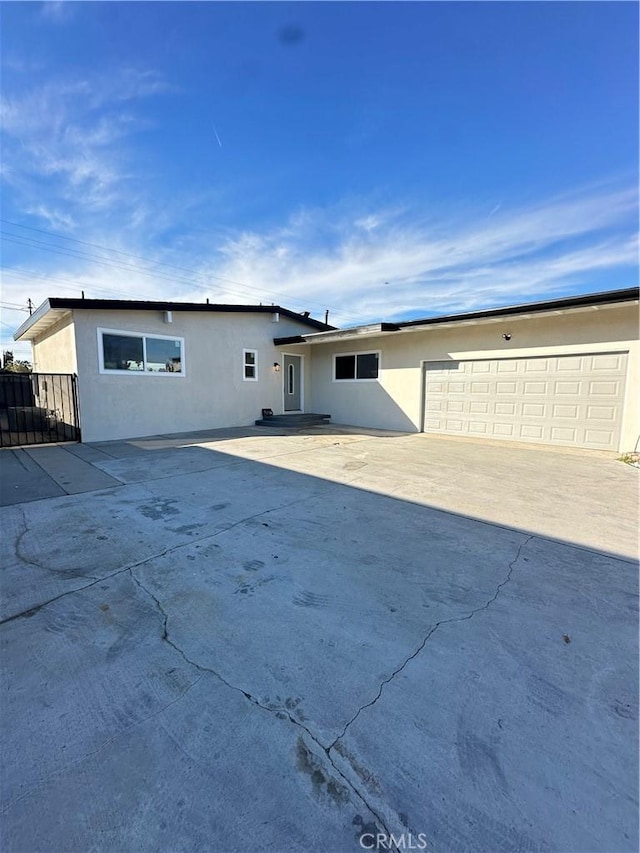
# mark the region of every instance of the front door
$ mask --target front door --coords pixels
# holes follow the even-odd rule
[[[302,359],[300,356],[288,355],[284,355],[284,411],[301,411],[301,371]]]

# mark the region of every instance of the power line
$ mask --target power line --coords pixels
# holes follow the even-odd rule
[[[1,303],[0,302],[0,307],[2,307],[6,310],[15,311],[29,311],[28,307],[23,307]]]
[[[90,291],[96,291],[102,293],[120,296],[131,297],[131,293],[111,288],[107,288],[96,285],[92,283],[88,284],[78,282],[34,271],[16,267],[3,268],[8,273],[29,278],[36,278],[40,279],[44,282],[52,281],[61,283],[66,286],[57,289],[76,291],[83,288]]]
[[[43,229],[36,228],[0,218],[0,222],[27,230],[99,249],[155,265],[173,269],[203,278],[212,279],[225,283],[232,284],[257,293],[263,293],[267,291],[261,291],[243,282],[206,273],[202,273],[189,268],[159,261],[99,244],[70,237]],[[112,261],[116,259],[82,253],[70,255],[92,260],[98,257],[103,261]],[[44,246],[50,246],[50,244],[20,235],[9,234],[8,236],[32,240],[36,244]],[[306,300],[308,304],[313,304],[325,310],[326,306],[314,300]],[[272,291],[268,291],[273,296],[279,296],[289,299],[290,295]],[[357,319],[356,315],[352,315],[341,312],[342,316]],[[132,266],[131,268],[141,272],[141,267]],[[60,246],[60,250],[68,247]],[[188,279],[189,284],[194,282]],[[232,290],[231,292],[240,292]]]
[[[185,284],[211,294],[211,288],[183,276],[169,275],[147,268],[143,268],[124,262],[111,263],[106,259],[100,256],[96,257],[84,252],[77,252],[63,247],[53,246],[18,234],[0,234],[0,239],[21,246],[88,261],[102,266],[139,274],[157,280],[163,280],[172,283]],[[229,288],[229,292],[237,293],[245,299],[247,294]],[[202,278],[207,277],[202,273]]]
[[[0,222],[57,238],[100,249],[157,265],[203,277],[211,278],[219,281],[236,285],[258,293],[262,292],[248,284],[235,280],[210,274],[204,274],[190,268],[159,261],[92,242],[70,237],[43,229],[36,228],[0,218]],[[289,299],[291,295],[270,291],[271,295],[280,296]],[[307,300],[307,302],[326,309],[322,304],[313,300]],[[343,314],[343,316],[355,318],[356,315]]]

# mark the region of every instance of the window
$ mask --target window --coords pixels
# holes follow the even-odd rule
[[[151,336],[135,333],[98,329],[99,368],[101,373],[119,373],[158,374],[184,376],[184,339],[161,336]]]
[[[257,351],[255,350],[243,349],[243,358],[244,380],[247,381],[258,381],[258,376]]]
[[[371,352],[367,353],[343,354],[334,356],[334,381],[372,381],[378,379],[379,367],[379,352]]]

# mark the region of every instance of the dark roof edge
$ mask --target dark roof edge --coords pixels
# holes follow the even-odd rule
[[[286,317],[306,324],[316,329],[331,332],[335,327],[285,308],[278,305],[236,305],[205,303],[187,303],[159,301],[65,298],[53,297],[46,300],[49,308],[75,310],[86,309],[109,310],[140,310],[183,311],[230,313],[279,313]]]
[[[274,338],[274,345],[279,346],[291,344],[305,343],[305,337],[301,335],[296,336],[282,337],[278,338]]]
[[[424,325],[431,325],[468,320],[556,310],[578,307],[584,307],[636,300],[640,298],[640,287],[635,287],[612,291],[607,291],[593,294],[556,299],[486,310],[407,321],[400,321],[396,324],[398,328],[409,328]]]

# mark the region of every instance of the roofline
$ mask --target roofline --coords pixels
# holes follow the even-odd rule
[[[273,314],[277,313],[321,331],[332,331],[335,327],[278,305],[239,305],[204,303],[190,303],[158,301],[67,298],[52,297],[45,300],[14,334],[14,340],[19,340],[37,321],[42,319],[49,311],[74,310],[121,310],[144,311],[180,311],[214,313],[254,313]]]
[[[557,311],[603,306],[638,301],[640,297],[640,287],[622,289],[522,304],[493,309],[432,317],[394,323],[381,323],[300,335],[299,343],[320,343],[346,338],[383,335],[399,332],[416,330],[422,327],[435,326],[444,324],[467,323],[479,320]],[[284,339],[275,339],[275,343],[294,342]]]
[[[331,333],[331,340],[343,337],[363,336],[368,335],[368,336],[384,334],[390,332],[396,332],[400,330],[400,324],[383,322],[383,323],[372,324],[341,330],[342,329],[327,330],[327,332],[315,333],[320,335]],[[306,343],[308,338],[312,337],[315,338],[315,334],[308,335],[300,335],[277,338],[274,338],[274,345],[283,345],[301,343]]]
[[[472,312],[406,321],[401,321],[397,325],[402,328],[409,328],[422,325],[430,325],[434,324],[492,317],[509,316],[521,313],[529,313],[553,310],[560,310],[578,307],[633,301],[640,298],[640,288],[636,287],[579,296],[567,297],[494,309],[483,310]]]

